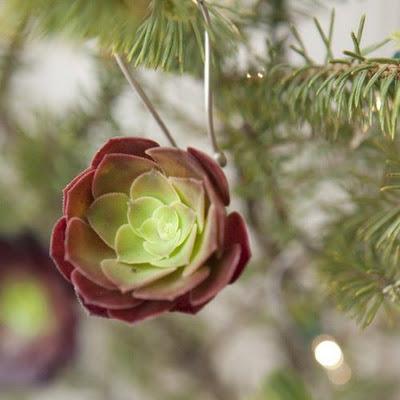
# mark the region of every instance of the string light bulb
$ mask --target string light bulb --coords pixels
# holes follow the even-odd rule
[[[325,368],[329,370],[337,369],[343,364],[344,360],[343,354],[342,350],[336,341],[332,338],[324,336],[316,339],[314,347],[314,356],[317,362]]]

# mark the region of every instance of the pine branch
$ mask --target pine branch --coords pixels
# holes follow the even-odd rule
[[[305,66],[297,67],[269,64],[265,68],[267,72],[264,79],[258,83],[264,86],[263,91],[271,96],[275,97],[276,103],[289,110],[291,121],[296,122],[307,122],[318,131],[334,137],[342,126],[346,124],[355,124],[365,130],[377,122],[385,136],[394,139],[398,126],[398,118],[400,110],[400,60],[393,58],[386,58],[366,57],[370,52],[377,49],[386,44],[387,40],[375,45],[362,48],[361,43],[366,17],[362,18],[357,33],[351,33],[354,45],[354,50],[344,50],[345,58],[334,58],[331,51],[334,14],[332,14],[328,35],[324,32],[319,22],[315,18],[315,24],[327,50],[327,63],[317,65],[310,59],[299,33],[292,28],[298,46],[293,49],[302,56],[306,62]]]
[[[360,237],[360,230],[363,226],[365,219],[365,211],[358,209],[351,215],[344,215],[335,221],[325,242],[325,251],[320,261],[319,266],[323,276],[326,280],[330,294],[334,297],[341,310],[347,312],[353,317],[364,327],[368,326],[374,319],[377,313],[383,305],[387,306],[391,303],[400,306],[399,274],[397,261],[388,258],[370,242]]]
[[[60,0],[55,3],[50,0],[9,0],[6,5],[5,18],[24,18],[28,16],[36,21],[39,33],[49,35],[61,33],[79,40],[96,39],[101,48],[108,52],[116,52],[126,54],[136,66],[140,65],[151,68],[158,68],[166,70],[192,70],[202,64],[202,51],[203,34],[206,26],[195,1],[187,0],[120,0],[116,1],[104,0],[89,1],[85,0]],[[228,10],[211,3],[208,5],[213,24],[212,36],[215,48],[226,51],[239,38],[237,28],[226,15]]]

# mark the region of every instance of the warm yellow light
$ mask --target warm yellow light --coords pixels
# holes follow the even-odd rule
[[[334,340],[330,339],[323,339],[318,341],[314,348],[314,355],[317,362],[327,369],[337,369],[342,365],[343,361],[343,353],[340,347]]]
[[[253,76],[249,73],[247,73],[246,76],[248,79],[251,79],[252,77]]]

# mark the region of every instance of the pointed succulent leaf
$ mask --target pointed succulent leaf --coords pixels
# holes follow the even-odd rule
[[[67,218],[69,219],[73,217],[84,218],[87,210],[92,202],[93,198],[91,190],[91,187],[95,171],[93,170],[89,170],[82,174],[81,174],[79,178],[75,180],[73,184],[64,190],[64,212]]]
[[[164,206],[159,208],[154,212],[153,217],[156,222],[157,226],[158,234],[162,240],[169,240],[173,239],[176,235],[177,231],[179,227],[179,220],[178,216],[173,207]]]
[[[136,230],[140,229],[143,224],[146,220],[150,219],[157,208],[161,207],[163,204],[161,201],[153,197],[144,196],[129,202],[128,221],[135,231]]]
[[[66,217],[61,217],[54,227],[51,239],[50,250],[50,254],[55,263],[56,266],[60,273],[69,281],[71,276],[72,271],[74,270],[74,266],[65,259],[65,233],[67,225],[67,221]]]
[[[79,218],[73,217],[68,223],[66,231],[66,243],[65,241],[66,252],[65,259],[69,262],[79,271],[85,276],[97,284],[106,288],[115,288],[105,276],[102,271],[100,263],[104,259],[110,258],[114,257],[114,251],[105,244],[97,235],[88,224]]]
[[[124,293],[140,288],[149,284],[175,271],[177,268],[156,268],[149,265],[140,265],[133,267],[130,265],[119,262],[115,259],[103,260],[101,266],[104,273],[111,282],[112,282]]]
[[[128,200],[129,200],[127,195],[122,193],[108,193],[97,198],[92,204],[87,212],[87,218],[92,228],[108,246],[114,249],[116,233],[121,226],[127,223]]]
[[[236,244],[227,250],[217,265],[210,266],[211,273],[209,278],[191,292],[191,301],[192,305],[196,306],[208,301],[218,294],[231,280],[234,274],[240,259],[240,246]]]
[[[199,150],[189,147],[188,152],[197,159],[207,173],[216,190],[220,195],[223,202],[225,206],[229,205],[230,201],[229,187],[227,179],[224,173],[221,168],[211,157]]]
[[[173,308],[172,311],[178,311],[183,313],[192,315],[196,314],[204,308],[212,299],[196,306],[193,306],[190,301],[191,297],[191,292],[189,292],[184,295],[180,297],[177,299]]]
[[[109,290],[97,285],[82,275],[79,271],[75,270],[72,275],[72,282],[76,290],[86,303],[91,305],[111,309],[128,309],[136,306],[142,303],[142,301],[134,298],[129,294],[123,294],[118,290]]]
[[[151,264],[155,266],[164,268],[165,267],[181,267],[186,265],[189,263],[193,250],[196,238],[197,230],[197,226],[198,225],[194,224],[190,233],[185,242],[184,242],[172,252],[168,258],[157,260],[152,261]]]
[[[145,138],[123,137],[114,137],[109,140],[102,148],[98,150],[91,163],[92,167],[97,168],[100,163],[107,154],[125,154],[137,156],[147,158],[146,151],[151,148],[158,147],[158,143],[151,140]]]
[[[180,236],[180,232],[179,230],[171,240],[160,240],[159,242],[155,242],[145,241],[143,245],[147,252],[155,256],[155,261],[159,260],[160,258],[164,258],[168,260],[168,257],[173,251],[176,247]]]
[[[161,257],[157,257],[152,254],[148,253],[145,249],[143,245],[144,241],[141,237],[137,235],[129,224],[121,226],[117,232],[115,240],[115,247],[118,258],[120,262],[131,264],[138,264],[147,263]]]
[[[218,218],[216,206],[212,205],[211,206],[208,213],[205,227],[202,235],[198,236],[193,253],[193,257],[190,262],[185,268],[183,275],[188,276],[202,266],[218,247]]]
[[[119,192],[129,195],[131,185],[134,180],[143,173],[157,168],[157,165],[152,161],[142,157],[125,154],[108,154],[102,160],[96,170],[92,186],[93,196],[96,197],[106,193]]]
[[[186,239],[191,231],[196,219],[195,213],[188,207],[181,203],[174,203],[171,207],[175,210],[177,215],[179,219],[179,225],[181,233],[180,238],[177,244],[178,246],[182,244]]]
[[[167,300],[172,301],[188,292],[203,282],[209,275],[210,271],[208,267],[204,267],[187,277],[183,277],[181,269],[156,282],[141,289],[135,291],[135,298],[146,300]]]
[[[170,310],[174,306],[174,302],[164,301],[147,301],[136,307],[129,310],[109,310],[109,316],[116,319],[132,324],[151,318],[153,318]]]
[[[167,148],[162,147],[158,148],[153,148],[146,150],[146,153],[160,166],[167,176],[173,177],[202,179],[205,174],[205,172],[196,159],[186,151],[174,148]]]
[[[179,200],[179,198],[172,186],[166,177],[156,170],[151,171],[141,175],[133,181],[130,191],[132,201],[141,197],[153,197],[161,201],[166,205],[167,205]]]
[[[136,230],[136,231],[140,237],[147,241],[157,243],[161,241],[162,240],[159,234],[157,226],[158,224],[155,218],[149,218],[144,222],[140,228],[140,229]]]
[[[190,178],[184,178],[170,177],[169,179],[177,192],[182,202],[196,213],[198,227],[200,232],[202,232],[204,226],[205,210],[205,192],[204,187],[201,181],[196,179]]]
[[[225,231],[225,246],[228,247],[236,243],[240,245],[241,251],[240,259],[234,274],[230,282],[231,283],[235,282],[239,278],[243,271],[246,265],[251,257],[251,250],[250,246],[249,237],[246,226],[245,222],[240,214],[236,212],[232,212],[232,213],[228,215],[227,220]]]

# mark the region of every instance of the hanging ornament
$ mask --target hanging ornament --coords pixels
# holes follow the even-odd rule
[[[138,138],[112,138],[98,151],[89,167],[73,180],[64,191],[64,215],[55,226],[52,237],[51,254],[61,273],[72,283],[83,306],[92,314],[133,323],[169,311],[176,311],[195,314],[219,293],[225,286],[234,282],[241,274],[250,256],[248,236],[243,218],[236,211],[227,215],[225,208],[229,203],[229,191],[226,177],[215,161],[201,151],[191,148],[186,151],[175,148],[161,147],[151,140]]]
[[[19,239],[9,240],[0,239],[0,387],[11,386],[19,386],[49,379],[71,358],[75,345],[75,338],[77,318],[73,293],[54,270],[53,264],[45,252],[30,235]]]
[[[170,311],[196,314],[226,286],[234,282],[242,273],[250,257],[248,234],[242,217],[236,212],[227,215],[225,208],[230,202],[228,182],[220,166],[206,154],[196,149],[181,150],[150,100],[121,57],[115,53],[116,61],[127,81],[140,97],[173,147],[161,147],[154,141],[142,138],[114,138],[108,141],[93,158],[91,165],[71,182],[64,191],[64,215],[55,226],[52,237],[51,254],[60,271],[73,285],[82,304],[91,314],[132,323]],[[207,30],[205,36],[205,104],[208,117],[208,130],[215,158],[222,167],[226,164],[226,159],[217,142],[213,122],[213,99],[211,87],[211,48]],[[210,18],[205,3],[200,1],[199,6],[206,23],[210,26]]]

